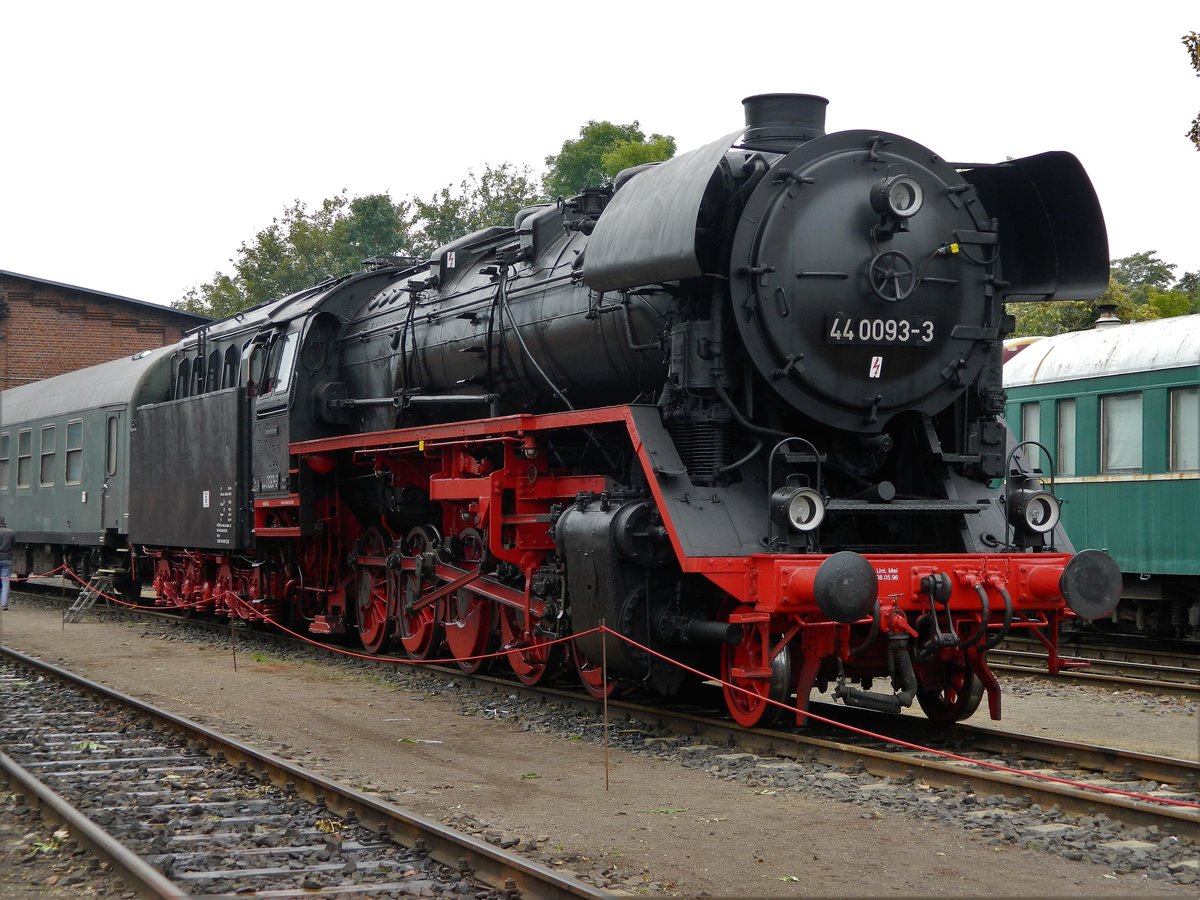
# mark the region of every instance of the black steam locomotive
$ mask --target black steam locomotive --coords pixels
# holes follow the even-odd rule
[[[1096,195],[1076,158],[1060,151],[992,165],[953,165],[905,137],[876,131],[824,132],[824,98],[781,94],[746,99],[746,127],[668,162],[624,171],[613,183],[519,213],[514,224],[464,236],[415,266],[386,266],[334,280],[203,329],[168,351],[110,364],[128,386],[128,518],[103,527],[104,546],[132,549],[131,575],[154,584],[159,603],[244,619],[282,621],[319,635],[355,634],[369,652],[397,648],[417,659],[453,658],[473,670],[500,652],[520,679],[532,684],[560,672],[566,656],[594,694],[632,683],[673,695],[695,679],[675,662],[720,676],[730,714],[754,725],[793,705],[801,722],[814,685],[853,705],[896,711],[917,701],[931,719],[950,722],[973,714],[986,690],[992,717],[1000,716],[1000,690],[987,665],[987,651],[1014,630],[1037,633],[1053,651],[1063,616],[1106,616],[1120,596],[1117,566],[1100,551],[1074,552],[1058,525],[1059,505],[1011,439],[1002,416],[1001,343],[1012,327],[1005,301],[1094,298],[1107,286],[1107,239]]]

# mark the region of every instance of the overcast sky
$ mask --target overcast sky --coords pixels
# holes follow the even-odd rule
[[[1200,270],[1200,155],[1184,136],[1200,107],[1200,80],[1190,67],[1180,38],[1200,26],[1197,1],[1089,4],[1015,0],[1001,4],[791,2],[713,3],[599,2],[266,2],[112,2],[3,3],[0,26],[0,269],[165,304],[224,270],[238,249],[297,198],[312,207],[340,191],[426,197],[486,163],[529,165],[540,175],[544,160],[588,120],[639,121],[646,132],[673,134],[682,153],[743,125],[742,98],[759,92],[807,92],[829,97],[827,130],[876,129],[903,134],[952,161],[989,162],[1056,149],[1074,152],[1090,173],[1106,214],[1112,258],[1153,249],[1180,274]]]

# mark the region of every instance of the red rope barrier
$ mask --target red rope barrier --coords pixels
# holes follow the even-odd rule
[[[1066,786],[1080,790],[1122,797],[1149,803],[1182,808],[1200,809],[1200,803],[1158,797],[1092,784],[969,758],[957,754],[883,735],[826,717],[758,694],[660,653],[604,625],[589,630],[537,644],[538,648],[545,648],[596,633],[609,634],[654,657],[690,673],[796,714],[800,713],[816,721],[855,734],[907,749],[991,770]],[[459,658],[418,659],[361,653],[315,640],[291,629],[267,615],[251,608],[255,616],[273,627],[311,646],[353,659],[412,666],[431,665],[444,665],[507,657],[510,653],[528,648],[512,647],[491,653]],[[106,600],[134,610],[160,611],[163,607],[137,605],[97,592]],[[201,601],[196,603],[169,607],[179,609],[192,608],[212,601]],[[87,584],[70,569],[63,566],[67,574],[81,584]],[[245,605],[246,601],[233,595],[234,603]]]

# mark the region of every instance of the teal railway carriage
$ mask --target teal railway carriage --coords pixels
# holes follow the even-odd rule
[[[1022,348],[1004,367],[1008,421],[1021,440],[1038,441],[1050,456],[1027,447],[1044,472],[1053,472],[1055,489],[1063,501],[1062,524],[1077,545],[1107,549],[1124,573],[1123,599],[1112,619],[1118,629],[1158,636],[1200,638],[1200,314],[1125,325],[1110,325],[1038,340]]]
[[[138,405],[166,392],[171,372],[160,361],[172,351],[160,348],[5,391],[0,402],[0,512],[19,536],[15,573],[45,572],[57,567],[65,556],[78,572],[103,559],[105,549],[125,548],[128,525],[128,464],[130,426]]]

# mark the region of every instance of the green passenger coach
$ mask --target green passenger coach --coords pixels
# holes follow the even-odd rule
[[[1004,367],[1008,420],[1018,440],[1038,442],[1046,451],[1028,445],[1023,452],[1048,475],[1053,474],[1056,492],[1063,502],[1061,521],[1076,546],[1103,548],[1117,561],[1125,577],[1122,601],[1111,621],[1121,630],[1163,637],[1200,639],[1200,314],[1126,325],[1112,324],[1025,343]]]

